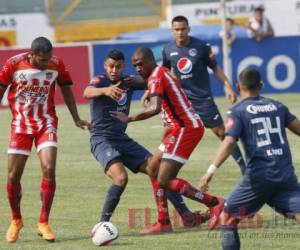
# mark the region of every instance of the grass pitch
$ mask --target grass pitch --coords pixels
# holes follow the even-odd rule
[[[9,110],[1,110],[0,127],[0,164],[1,168],[0,189],[0,249],[20,249],[24,250],[43,249],[79,250],[96,249],[90,238],[90,230],[96,224],[110,180],[102,172],[98,164],[89,151],[89,133],[75,127],[65,106],[57,107],[59,118],[59,147],[57,165],[57,189],[50,220],[51,224],[57,235],[56,243],[47,243],[36,235],[36,228],[40,206],[39,194],[41,174],[39,162],[34,149],[25,169],[22,181],[23,195],[21,206],[25,225],[21,232],[19,241],[14,244],[8,244],[5,240],[6,231],[10,222],[10,212],[6,196],[7,159],[6,153],[9,135],[9,123],[11,118]],[[156,218],[156,213],[151,185],[147,177],[141,174],[134,175],[130,173],[128,186],[111,221],[118,227],[120,234],[119,243],[108,249],[128,249],[132,250],[161,249],[213,250],[220,249],[220,230],[208,231],[205,224],[200,228],[185,230],[180,226],[180,221],[173,213],[173,206],[169,206],[176,227],[174,233],[156,236],[139,236],[139,231],[148,221],[154,222]],[[256,224],[255,219],[252,223],[245,223],[245,228],[240,229],[242,249],[264,250],[269,249],[300,249],[300,234],[299,227],[293,221],[287,220],[276,214],[269,207],[265,206],[260,213],[262,217],[262,228],[255,228]],[[197,187],[199,178],[206,170],[218,147],[220,141],[207,129],[205,136],[182,171],[179,176],[188,180]],[[128,128],[129,134],[152,152],[159,146],[162,128],[160,117],[158,116],[149,120],[130,124]],[[240,177],[239,167],[230,159],[218,170],[210,187],[209,193],[218,195],[227,196]],[[272,96],[287,104],[292,112],[300,117],[300,94],[287,94]],[[292,150],[294,163],[298,176],[300,172],[300,138],[289,133],[290,145]],[[230,104],[224,98],[215,98],[224,118]],[[79,110],[83,119],[89,119],[89,105],[80,105]],[[193,210],[205,210],[204,206],[192,201],[186,200],[189,207]],[[132,112],[136,112],[141,109],[138,102],[132,105]]]

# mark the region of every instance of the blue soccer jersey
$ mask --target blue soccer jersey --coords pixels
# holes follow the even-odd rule
[[[182,87],[184,91],[196,110],[199,103],[205,99],[210,98],[212,95],[207,67],[214,69],[217,65],[214,55],[209,44],[206,43],[206,42],[190,36],[190,40],[189,44],[184,47],[177,47],[176,42],[174,41],[166,45],[163,50],[163,65],[169,68],[176,76],[180,82]]]
[[[111,116],[111,111],[116,111],[123,112],[128,115],[129,113],[130,105],[134,89],[124,82],[122,82],[118,87],[124,91],[122,97],[117,101],[116,101],[109,97],[103,95],[96,98],[92,99],[90,103],[91,119],[91,126],[92,124],[91,133],[91,137],[95,136],[99,136],[108,137],[111,139],[120,139],[124,136],[127,137],[125,132],[127,125],[119,120]],[[89,85],[98,88],[102,88],[111,86],[112,84],[105,75],[101,75],[93,78]],[[121,78],[124,79],[125,77]]]
[[[259,96],[260,97],[248,98],[244,99],[229,110],[226,125],[226,135],[237,139],[240,138],[243,144],[246,156],[247,165],[247,169],[246,173],[250,174],[253,178],[251,179],[264,180],[268,180],[276,182],[282,182],[291,177],[294,173],[292,162],[291,154],[285,130],[288,124],[294,120],[295,116],[291,114],[286,106],[281,103],[281,102]]]

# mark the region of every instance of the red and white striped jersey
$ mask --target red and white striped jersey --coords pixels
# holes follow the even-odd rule
[[[42,129],[46,127],[53,128],[57,128],[57,119],[54,101],[55,87],[55,83],[62,85],[69,85],[73,83],[68,72],[65,68],[64,63],[54,55],[49,61],[47,69],[41,70],[31,64],[28,59],[28,53],[24,53],[15,56],[7,60],[0,73],[0,85],[9,86],[8,93],[8,100],[12,114],[11,128],[15,133],[30,134],[38,133]]]
[[[161,114],[164,122],[168,128],[179,127],[184,127],[197,128],[203,126],[200,118],[194,111],[189,101],[183,91],[178,81],[174,75],[170,72],[168,68],[164,67],[157,66],[152,72],[148,80],[148,85],[149,97],[157,95],[162,98],[162,110]]]

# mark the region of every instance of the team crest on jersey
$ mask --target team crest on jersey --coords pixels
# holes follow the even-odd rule
[[[125,90],[122,94],[122,95],[118,101],[117,102],[119,106],[122,106],[126,104],[127,102],[127,94]]]
[[[177,68],[179,72],[183,74],[187,74],[191,72],[193,67],[192,63],[189,58],[184,57],[182,58],[180,58],[177,63]]]
[[[53,76],[53,72],[46,72],[46,78],[47,80],[51,80]]]
[[[188,52],[190,56],[196,56],[197,54],[197,50],[194,48],[193,48],[188,51]]]

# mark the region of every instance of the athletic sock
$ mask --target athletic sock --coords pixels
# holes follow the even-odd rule
[[[168,210],[168,205],[166,193],[166,190],[161,188],[158,188],[156,195],[158,203],[158,222],[164,225],[166,225],[170,224],[170,220]]]
[[[204,193],[200,191],[191,185],[186,181],[182,179],[176,178],[168,182],[168,190],[174,192],[184,195],[186,197],[204,204],[209,207],[216,206],[214,205],[218,204],[218,200],[217,198],[206,193]]]
[[[105,201],[103,207],[101,215],[101,220],[99,221],[109,221],[112,215],[120,200],[120,198],[122,194],[125,189],[126,188],[121,186],[115,185],[114,184],[108,189]]]
[[[238,164],[240,168],[240,170],[242,174],[243,175],[244,175],[246,167],[246,165],[243,157],[239,147],[236,144],[235,147],[234,147],[232,152],[232,156],[234,159]]]
[[[20,205],[22,194],[22,188],[20,183],[13,185],[11,183],[7,182],[7,195],[11,209],[12,215],[12,219],[20,219],[22,218],[21,214]]]
[[[221,234],[222,246],[223,250],[240,250],[240,240],[239,235],[237,229],[237,227],[227,226],[222,225],[221,228]]]
[[[42,207],[41,206],[39,222],[42,223],[48,222],[48,220],[52,204],[56,188],[56,184],[55,180],[50,180],[43,178],[41,184],[41,188],[40,195]]]
[[[186,205],[181,195],[177,193],[166,190],[167,199],[170,201],[180,215],[181,217],[186,216],[191,213],[191,212]],[[156,205],[158,205],[158,202],[156,194],[158,190],[158,185],[156,179],[150,177],[151,182],[154,194],[155,202],[156,200]]]

